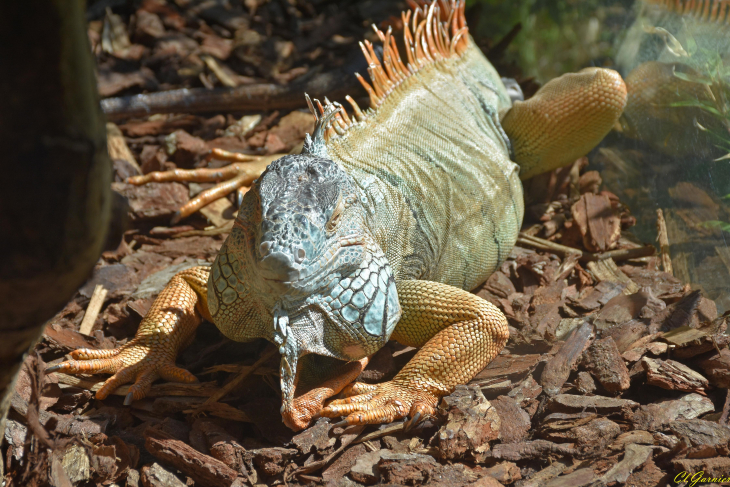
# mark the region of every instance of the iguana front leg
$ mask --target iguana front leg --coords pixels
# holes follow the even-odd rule
[[[96,394],[96,399],[104,399],[121,385],[134,381],[124,402],[127,406],[133,399],[138,400],[144,397],[156,379],[161,378],[171,381],[188,383],[197,382],[196,376],[174,364],[179,351],[189,344],[203,318],[210,320],[207,302],[207,284],[210,267],[199,266],[184,270],[176,274],[158,296],[140,325],[134,339],[116,350],[79,349],[71,353],[73,359],[48,368],[47,372],[58,371],[73,374],[113,373]]]
[[[357,383],[349,387],[349,392],[357,395],[331,402],[320,414],[329,417],[345,416],[346,424],[364,424],[390,422],[408,416],[414,420],[434,413],[439,398],[452,392],[456,385],[466,383],[490,363],[504,346],[509,336],[506,318],[494,305],[475,295],[455,287],[433,281],[403,281],[396,286],[403,314],[391,337],[402,344],[421,348],[413,358],[391,381],[376,385]]]

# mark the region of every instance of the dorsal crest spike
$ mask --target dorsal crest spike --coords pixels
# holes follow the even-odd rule
[[[350,96],[346,97],[353,109],[351,120],[344,108],[326,98],[324,106],[318,100],[305,97],[316,122],[312,140],[305,142],[305,149],[318,150],[318,144],[324,146],[331,137],[342,136],[353,126],[366,121],[369,113],[381,106],[385,101],[402,83],[428,65],[460,57],[466,50],[470,42],[464,14],[465,1],[461,0],[407,0],[411,9],[401,14],[403,26],[403,41],[407,59],[401,58],[392,25],[384,32],[373,24],[372,28],[383,46],[382,57],[377,56],[371,41],[365,40],[358,43],[368,64],[369,83],[360,74],[354,73],[370,97],[370,110],[364,112]]]
[[[327,158],[326,143],[329,133],[332,128],[331,120],[342,108],[340,104],[327,102],[324,108],[318,99],[313,99],[319,111],[319,117],[308,95],[305,95],[315,118],[315,127],[311,137],[308,133],[305,137],[303,152],[321,157]]]

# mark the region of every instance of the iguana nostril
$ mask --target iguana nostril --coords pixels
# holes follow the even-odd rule
[[[306,251],[302,248],[300,247],[296,249],[295,254],[295,259],[297,263],[300,263],[305,259],[306,255]]]
[[[265,241],[260,244],[259,250],[262,257],[267,255],[270,251],[272,244],[270,241]]]

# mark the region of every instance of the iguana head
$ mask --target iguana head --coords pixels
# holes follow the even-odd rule
[[[237,340],[262,336],[277,344],[282,355],[280,371],[285,410],[293,398],[299,357],[312,353],[350,361],[372,354],[386,343],[401,314],[393,275],[384,253],[372,236],[367,225],[367,199],[349,175],[336,163],[316,153],[306,152],[300,155],[290,155],[273,162],[245,195],[234,229],[212,270],[213,286],[209,286],[209,307],[219,328],[228,333],[227,326],[220,323],[216,313],[234,297],[219,291],[216,276],[226,279],[225,272],[216,270],[223,255],[227,261],[240,261],[240,278],[234,271],[235,279],[244,284],[236,299],[257,301],[259,312],[271,325],[265,330],[246,330],[244,322],[228,335]]]

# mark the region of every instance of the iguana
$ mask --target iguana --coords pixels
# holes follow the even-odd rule
[[[625,85],[617,72],[594,68],[563,76],[545,85],[533,99],[512,105],[499,76],[468,35],[462,1],[432,3],[403,13],[403,58],[391,32],[376,31],[385,46],[381,63],[369,42],[363,44],[372,84],[362,81],[372,100],[369,110],[363,110],[350,98],[352,117],[338,103],[309,103],[317,121],[312,136],[307,135],[302,154],[285,156],[268,165],[243,198],[239,214],[212,267],[195,267],[176,274],[156,299],[133,340],[115,350],[76,350],[70,360],[49,368],[69,373],[114,373],[95,396],[101,400],[120,385],[133,381],[126,403],[144,396],[156,378],[193,383],[195,376],[174,364],[178,351],[191,341],[202,318],[213,322],[226,336],[241,342],[263,337],[279,346],[283,420],[291,429],[304,429],[315,415],[345,418],[342,424],[382,423],[409,417],[411,424],[434,412],[438,399],[469,380],[497,355],[508,339],[507,319],[493,304],[469,292],[484,281],[511,252],[524,215],[521,178],[573,162],[600,141],[618,119],[626,99]],[[347,398],[323,404],[358,376],[370,356],[391,339],[421,349],[391,381],[376,385],[356,383],[343,390]],[[212,169],[153,176],[158,180],[207,178]],[[252,179],[259,169],[242,164],[229,171]]]

